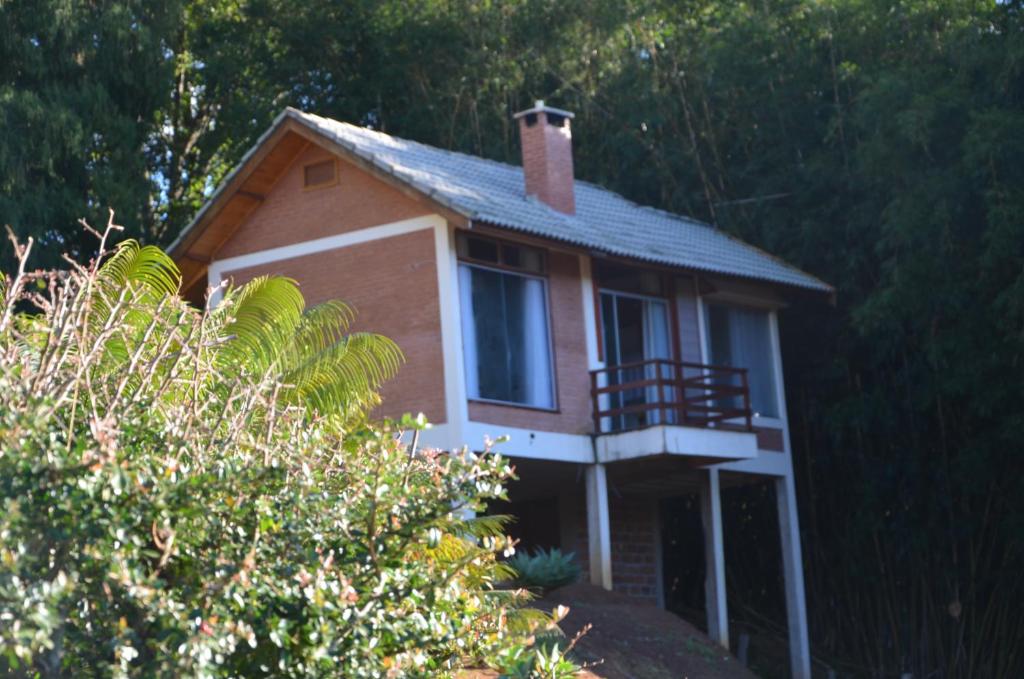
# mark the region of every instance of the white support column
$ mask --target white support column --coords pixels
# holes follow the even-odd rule
[[[208,304],[211,309],[215,308],[222,300],[224,291],[221,287],[222,279],[221,273],[212,266],[209,266],[207,270],[208,285],[208,289],[212,291]]]
[[[606,469],[604,464],[591,464],[586,467],[586,493],[589,559],[591,584],[600,586],[607,590],[612,590],[612,578],[609,512]]]
[[[792,679],[811,679],[811,669],[801,546],[794,481],[791,469],[787,475],[777,478],[775,482],[781,543],[784,581],[787,615],[791,673]]]
[[[719,473],[718,469],[708,469],[706,475],[702,475],[700,492],[702,521],[704,530],[706,571],[705,588],[705,603],[709,637],[725,648],[729,649],[729,637],[726,592],[724,552]]]

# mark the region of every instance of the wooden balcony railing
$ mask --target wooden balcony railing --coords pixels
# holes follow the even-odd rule
[[[752,430],[752,414],[746,369],[675,361],[664,359],[654,359],[591,371],[592,404],[595,432],[604,433],[637,429],[660,424]]]

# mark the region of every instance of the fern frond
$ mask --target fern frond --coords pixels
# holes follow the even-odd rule
[[[117,290],[129,285],[138,285],[158,296],[167,296],[176,294],[179,290],[181,279],[180,273],[175,263],[163,250],[154,246],[141,246],[137,241],[130,239],[120,243],[112,255],[104,262],[99,271],[98,281],[111,290]]]
[[[283,351],[290,343],[301,321],[305,304],[297,283],[290,278],[261,276],[241,287],[228,290],[220,312],[230,315],[221,332],[226,339],[219,358],[222,367],[242,367],[256,374],[261,374],[271,369]]]
[[[466,533],[478,539],[489,537],[497,537],[505,535],[506,530],[509,524],[515,521],[514,516],[508,515],[479,515],[474,517],[464,520],[462,527]]]
[[[290,347],[291,362],[296,367],[282,375],[282,381],[291,387],[290,399],[304,402],[322,414],[349,411],[367,404],[382,383],[396,374],[404,358],[396,343],[383,336],[365,332],[338,338],[332,345],[324,346],[323,342],[332,332],[326,329],[315,330],[304,330],[302,338]],[[309,324],[322,322],[323,317],[319,316]],[[310,342],[310,336],[321,338]]]

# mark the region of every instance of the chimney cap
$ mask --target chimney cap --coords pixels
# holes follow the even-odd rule
[[[574,113],[565,110],[547,106],[543,100],[536,100],[533,107],[514,114],[514,119],[518,119],[530,114],[534,114],[542,112],[547,113],[552,113],[570,119],[574,118]]]

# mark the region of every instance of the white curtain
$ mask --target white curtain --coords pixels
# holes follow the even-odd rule
[[[775,397],[770,334],[767,312],[750,309],[732,308],[730,312],[730,323],[731,327],[730,348],[734,365],[748,369],[748,380],[752,407],[755,412],[765,416],[778,416]]]
[[[712,332],[712,362],[747,369],[752,411],[763,416],[774,417],[778,416],[771,340],[768,313],[761,310],[715,305],[708,308],[710,313],[720,315],[717,320],[713,318],[709,324]],[[742,406],[740,399],[734,399],[735,406]],[[739,384],[737,379],[734,384]]]
[[[548,331],[545,285],[544,280],[510,274],[482,272],[487,275],[503,277],[501,285],[482,288],[477,297],[497,295],[496,299],[484,301],[484,307],[493,305],[493,308],[474,309],[474,269],[467,265],[459,265],[459,296],[467,397],[473,399],[484,397],[501,400],[513,400],[537,407],[550,408],[554,406],[552,369]],[[493,392],[496,378],[502,375],[510,379],[503,382],[499,378],[497,383],[508,385],[512,379],[506,372],[517,369],[510,366],[522,366],[519,377],[522,391],[516,398],[500,389],[501,393],[481,393],[481,370],[502,371],[501,375],[486,373],[488,388]],[[487,319],[490,314],[489,323],[497,323],[504,340],[500,346],[480,347],[477,321],[481,318]],[[481,348],[492,363],[481,366]],[[521,297],[504,288],[507,284],[522,292]],[[496,350],[502,357],[499,363],[494,363]],[[508,295],[512,295],[510,305]]]
[[[552,369],[548,331],[545,286],[543,280],[532,278],[524,278],[524,333],[526,374],[524,375],[527,400],[530,405],[548,408],[553,408]]]
[[[471,398],[480,398],[478,359],[477,355],[476,318],[473,307],[472,284],[472,268],[461,264],[458,268],[459,279],[460,313],[461,319],[465,377],[467,396]]]
[[[645,360],[658,359],[667,359],[671,357],[666,303],[660,301],[650,300],[643,300],[643,348]],[[673,398],[670,388],[666,385],[659,393],[659,387],[655,385],[647,388],[645,399],[647,403],[654,403],[662,400],[669,401]],[[655,379],[659,374],[663,377],[669,377],[670,366],[664,365],[650,365],[645,368],[645,379]],[[647,413],[651,423],[661,423],[661,411],[655,410]]]

